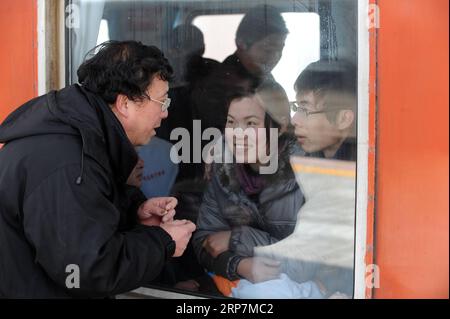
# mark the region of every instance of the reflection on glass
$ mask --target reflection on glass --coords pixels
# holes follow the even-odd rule
[[[299,211],[295,229],[289,237],[273,245],[264,247],[256,247],[255,256],[269,257],[280,261],[284,272],[294,281],[303,283],[308,282],[310,286],[318,285],[324,296],[344,295],[351,298],[353,290],[353,276],[355,188],[356,167],[355,162],[322,159],[306,157],[292,157],[291,163],[302,192],[305,198],[305,202]]]
[[[72,0],[73,5],[79,17],[78,25],[69,27],[68,82],[77,83],[76,71],[89,49],[106,40],[135,40],[162,48],[174,69],[175,78],[170,84],[169,96],[172,100],[168,117],[157,131],[157,139],[140,149],[147,185],[151,182],[152,188],[164,185],[164,189],[144,189],[147,194],[172,194],[178,198],[177,217],[196,221],[198,229],[184,255],[170,261],[159,278],[148,284],[213,295],[223,295],[241,298],[308,298],[353,297],[353,275],[356,139],[356,102],[357,1],[287,1],[126,1]],[[171,146],[186,146],[174,150],[182,161],[168,164]],[[260,169],[270,165],[276,163],[275,172],[262,175]],[[220,162],[220,152],[232,159],[231,163]],[[215,162],[203,161],[203,151]],[[258,162],[258,158],[270,158],[269,164]],[[289,102],[295,102],[296,108],[290,111]],[[214,138],[210,132],[219,132],[219,138]],[[271,129],[276,131],[275,139],[271,138]],[[186,147],[190,154],[182,154]],[[225,131],[229,128],[243,131]]]

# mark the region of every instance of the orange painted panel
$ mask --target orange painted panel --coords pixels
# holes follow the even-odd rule
[[[449,123],[449,0],[378,0],[381,21],[378,33],[378,77],[377,174],[375,228],[375,261],[380,267],[380,288],[374,290],[375,298],[449,298]]]
[[[370,63],[369,76],[369,113],[368,134],[369,138],[368,167],[368,185],[367,196],[368,200],[367,204],[366,247],[366,254],[364,260],[365,264],[369,265],[374,263],[374,221],[375,199],[375,173],[376,155],[375,151],[376,147],[375,141],[376,133],[376,65],[376,28],[369,28],[369,59]],[[365,294],[365,298],[369,299],[373,297],[372,289],[366,286]],[[376,0],[368,0],[371,5],[376,4]],[[365,272],[366,277],[372,274],[369,272]]]
[[[2,122],[6,116],[23,103],[37,95],[37,7],[36,0],[17,0],[13,1],[0,1],[0,41],[1,45],[0,56],[0,122]]]

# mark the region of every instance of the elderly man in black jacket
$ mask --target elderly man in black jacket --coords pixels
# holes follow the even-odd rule
[[[160,273],[167,260],[182,254],[195,228],[191,222],[173,219],[177,202],[175,198],[159,198],[147,200],[139,190],[125,184],[138,159],[134,147],[148,142],[163,119],[167,117],[170,100],[167,96],[168,84],[173,71],[159,49],[136,42],[110,42],[102,45],[96,55],[82,64],[78,71],[79,83],[31,100],[12,113],[0,126],[0,143],[5,143],[0,152],[0,297],[38,298],[91,297],[106,297],[131,290],[151,281]]]

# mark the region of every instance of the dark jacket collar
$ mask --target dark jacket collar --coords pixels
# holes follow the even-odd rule
[[[356,161],[357,155],[356,139],[352,138],[347,138],[343,143],[336,153],[333,158],[339,160]]]
[[[80,86],[76,85],[72,88],[82,95],[86,102],[79,108],[70,107],[66,108],[70,103],[61,103],[51,104],[57,115],[65,112],[65,119],[70,124],[78,129],[83,141],[83,153],[100,162],[101,166],[106,166],[108,161],[112,167],[114,175],[119,184],[124,184],[137,162],[138,158],[137,154],[133,146],[129,140],[121,124],[116,117],[109,106],[97,95],[92,93]],[[61,98],[63,102],[72,95],[61,92]]]
[[[98,145],[104,145],[114,172],[118,178],[119,183],[125,184],[131,172],[134,168],[138,160],[138,156],[134,147],[129,140],[121,124],[111,109],[100,97],[95,94],[91,93],[87,90],[80,87],[90,104],[96,111],[103,135],[99,140],[97,134],[91,136],[95,136],[88,145],[88,150],[87,152],[95,156],[100,156]],[[83,133],[83,128],[80,129],[82,135],[88,137],[89,131]]]
[[[342,144],[339,148],[335,154],[331,159],[337,160],[352,161],[356,161],[357,156],[357,152],[356,139],[354,138],[347,138]],[[310,153],[306,155],[309,157],[325,158],[325,154],[321,151],[320,152]]]

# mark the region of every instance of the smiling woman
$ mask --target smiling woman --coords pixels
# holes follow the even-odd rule
[[[261,85],[254,91],[247,91],[243,88],[237,87],[235,92],[229,92],[229,102],[227,119],[225,127],[225,140],[237,163],[243,163],[251,165],[256,170],[259,166],[267,164],[272,154],[273,146],[278,153],[278,144],[274,145],[270,145],[270,143],[277,143],[277,140],[273,140],[269,133],[275,130],[277,138],[288,130],[288,123],[289,113],[288,100],[285,92],[278,84],[269,82]]]
[[[225,132],[225,138],[229,147],[232,151],[238,163],[251,163],[258,165],[265,156],[267,151],[266,132],[264,125],[265,113],[263,108],[259,105],[254,97],[243,97],[243,98],[232,101],[229,108]],[[246,134],[244,134],[244,130],[251,130]],[[226,130],[230,128],[233,130]]]
[[[216,276],[224,277],[229,280],[243,278],[255,283],[275,279],[279,276],[279,263],[275,260],[262,260],[253,256],[254,247],[269,245],[290,235],[294,229],[297,213],[303,202],[303,197],[289,165],[289,156],[300,151],[296,146],[294,138],[289,132],[286,119],[289,113],[289,103],[286,95],[281,87],[275,83],[265,83],[254,91],[238,88],[229,94],[228,118],[225,129],[225,142],[235,159],[232,163],[213,163],[213,173],[202,204],[197,221],[198,230],[193,238],[194,249],[201,264]],[[260,169],[268,156],[276,156],[279,161],[274,171],[268,174],[262,173]],[[269,145],[274,142],[266,136],[271,128],[276,128],[278,138],[275,145]],[[276,153],[266,152],[271,146],[275,146]],[[244,130],[250,131],[243,134]]]

